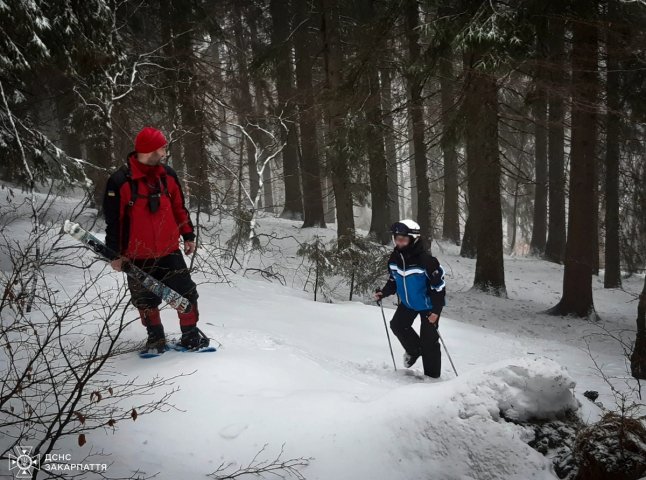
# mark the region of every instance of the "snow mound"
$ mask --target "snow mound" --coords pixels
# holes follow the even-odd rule
[[[126,474],[133,458],[146,474],[159,473],[159,479],[180,478],[188,472],[196,478],[213,471],[222,462],[244,466],[267,444],[262,460],[266,460],[285,444],[284,458],[312,458],[302,473],[309,480],[402,480],[431,479],[436,480],[555,479],[551,460],[527,445],[535,436],[533,427],[514,423],[534,419],[552,420],[580,407],[573,393],[574,381],[557,362],[535,355],[489,362],[491,349],[503,355],[509,346],[499,339],[483,350],[476,336],[465,336],[451,330],[450,320],[444,327],[456,353],[478,347],[483,365],[475,366],[461,355],[456,356],[460,377],[455,378],[445,367],[441,380],[419,379],[411,369],[392,372],[381,328],[375,328],[371,308],[355,304],[317,304],[290,296],[289,315],[285,315],[284,294],[274,287],[275,295],[262,294],[256,305],[245,304],[243,298],[252,298],[257,286],[243,281],[236,290],[226,290],[228,301],[213,303],[219,318],[228,319],[225,326],[204,325],[205,330],[227,345],[212,356],[174,355],[147,362],[125,357],[119,360],[121,370],[140,375],[162,372],[166,375],[195,370],[195,374],[178,381],[181,390],[172,398],[183,413],[172,412],[121,425],[117,437],[92,438],[95,447],[108,449],[117,462],[110,474]],[[176,443],[176,431],[191,431],[184,441]],[[297,323],[294,318],[309,318],[309,322]]]
[[[525,421],[535,419],[552,419],[578,407],[578,403],[573,394],[575,383],[561,366],[550,360],[543,358],[520,359],[510,363],[497,364],[490,366],[478,373],[471,372],[462,385],[455,397],[463,405],[460,414],[461,418],[467,418],[474,415],[489,415],[496,420],[501,417],[514,421]]]
[[[550,461],[526,444],[533,439],[533,430],[507,420],[553,419],[577,410],[579,405],[572,390],[575,384],[563,368],[549,359],[539,357],[517,359],[474,370],[461,377],[446,382],[416,384],[401,388],[381,399],[381,406],[391,412],[388,423],[393,436],[387,436],[390,443],[392,464],[404,469],[389,475],[380,474],[377,478],[422,478],[445,479],[500,479],[555,478]],[[376,415],[387,415],[382,411]]]

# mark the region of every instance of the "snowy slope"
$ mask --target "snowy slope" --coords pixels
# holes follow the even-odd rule
[[[571,392],[572,380],[559,366],[541,357],[517,358],[523,347],[514,343],[499,349],[491,349],[500,337],[483,338],[480,328],[445,320],[443,334],[452,339],[457,361],[465,373],[456,380],[446,364],[442,372],[447,381],[421,381],[414,376],[393,372],[378,309],[355,303],[331,305],[294,297],[285,289],[240,279],[234,288],[205,294],[203,324],[205,332],[225,345],[215,354],[172,354],[146,361],[133,357],[120,357],[116,369],[146,378],[155,374],[170,375],[197,369],[197,373],[178,382],[181,389],[173,401],[185,413],[154,414],[121,426],[114,436],[90,435],[94,445],[112,451],[116,463],[111,469],[137,466],[149,474],[162,472],[160,478],[177,478],[190,472],[196,476],[215,470],[221,462],[250,460],[265,443],[273,454],[285,443],[285,457],[315,457],[304,473],[307,478],[381,478],[385,479],[436,478],[552,478],[547,460],[522,441],[531,438],[522,428],[500,419],[501,411],[509,418],[551,417],[577,405]],[[483,345],[464,355],[458,345],[463,342]],[[169,311],[164,322],[171,327],[177,322]],[[467,366],[478,361],[486,367]]]
[[[623,291],[605,291],[595,284],[595,301],[603,322],[598,326],[579,320],[552,317],[539,313],[558,301],[563,267],[528,258],[505,258],[509,299],[504,300],[469,291],[475,262],[458,257],[456,248],[434,244],[434,253],[447,268],[448,304],[442,316],[441,330],[461,376],[455,379],[445,355],[441,381],[423,380],[411,371],[393,371],[380,310],[370,302],[314,303],[302,287],[306,273],[302,260],[294,255],[299,243],[317,234],[331,239],[334,231],[323,229],[300,231],[293,222],[263,217],[259,231],[278,235],[261,259],[252,257],[250,265],[279,269],[285,276],[287,287],[255,277],[228,276],[229,283],[208,283],[214,279],[198,275],[202,330],[223,344],[216,354],[185,354],[173,352],[156,359],[142,360],[131,354],[114,359],[114,370],[139,379],[195,372],[176,381],[181,390],[171,398],[178,411],[161,412],[120,423],[116,432],[99,430],[88,434],[84,452],[101,449],[112,453],[111,477],[139,470],[164,479],[203,477],[224,462],[245,465],[267,444],[262,458],[274,457],[285,443],[284,458],[313,457],[303,476],[314,479],[423,479],[497,479],[554,478],[548,460],[526,445],[531,434],[501,418],[550,418],[580,404],[583,419],[595,420],[600,410],[580,396],[584,389],[600,390],[602,401],[611,405],[610,389],[595,371],[591,355],[613,377],[626,378],[623,353],[617,343],[599,335],[600,327],[634,337],[634,296],[644,278],[628,279]],[[78,271],[59,267],[49,272],[49,281],[72,291],[84,282]],[[179,331],[175,312],[165,309],[162,315],[168,333]],[[145,329],[135,321],[126,331],[125,340],[143,339]],[[53,225],[73,202],[57,202],[58,210],[49,215]],[[29,223],[18,218],[12,227],[17,238],[29,230]],[[123,275],[114,272],[103,280],[106,289],[123,280]],[[397,364],[401,365],[401,348],[393,337]],[[224,238],[230,234],[231,224],[220,224]],[[388,320],[392,313],[392,302],[386,302]],[[80,451],[71,443],[60,448]],[[137,315],[130,309],[127,317],[134,319]]]

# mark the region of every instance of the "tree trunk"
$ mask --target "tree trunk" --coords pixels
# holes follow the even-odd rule
[[[197,103],[198,99],[194,97],[196,87],[194,82],[188,81],[186,90],[182,91],[180,95],[182,119],[182,124],[185,131],[183,142],[184,159],[186,166],[189,197],[191,208],[198,208],[205,213],[211,213],[211,205],[209,181],[209,170],[204,150],[204,139],[203,135],[204,113],[201,107]]]
[[[253,168],[254,172],[250,172],[250,179],[253,183],[250,191],[251,198],[255,198],[258,188],[262,188],[262,201],[264,210],[273,213],[274,208],[271,161],[265,165],[266,158],[269,154],[271,141],[269,137],[263,130],[270,131],[267,119],[267,110],[265,104],[265,98],[266,80],[259,74],[255,74],[251,78],[255,95],[253,101],[253,112],[252,116],[253,122],[258,128],[252,127],[251,135],[255,142],[262,150],[262,154],[258,154],[248,140],[248,144],[253,155],[250,155],[249,168]],[[249,15],[249,22],[252,55],[256,58],[260,58],[264,53],[257,30],[257,24],[258,20],[256,15]],[[264,166],[262,177],[262,187],[260,187],[260,181],[258,170]]]
[[[321,182],[319,155],[316,124],[316,115],[313,89],[312,72],[313,64],[312,57],[316,54],[314,39],[310,31],[311,25],[311,12],[308,7],[310,3],[303,0],[294,0],[292,4],[295,10],[295,22],[298,26],[294,34],[294,43],[296,63],[296,79],[298,92],[299,121],[301,138],[304,214],[303,227],[326,227],[325,223]]]
[[[74,133],[77,129],[80,122],[76,121],[74,115],[77,104],[74,95],[70,93],[73,86],[69,80],[62,76],[57,76],[54,88],[55,93],[54,102],[59,131],[61,136],[61,146],[65,153],[73,157],[82,158],[81,144],[78,137]],[[118,165],[124,162],[126,156],[132,149],[132,141],[130,138],[129,150],[121,152],[116,152],[114,155]]]
[[[217,155],[214,151],[214,177],[215,185],[214,192],[219,220],[221,222],[223,212],[229,204],[229,195],[232,191],[235,184],[235,179],[229,170],[221,167],[225,165],[230,169],[235,164],[231,156],[231,150],[229,134],[229,126],[227,120],[227,110],[225,106],[221,104],[214,107],[215,120],[220,126],[215,134],[216,143],[218,144]],[[209,53],[212,63],[216,69],[213,73],[213,83],[216,94],[222,94],[224,87],[224,79],[227,75],[226,70],[223,65],[220,49],[222,44],[213,41],[209,48]],[[216,32],[212,31],[210,33],[215,37]]]
[[[364,97],[365,121],[364,133],[369,167],[369,174],[371,201],[371,221],[369,231],[377,240],[384,244],[389,243],[391,238],[389,226],[388,174],[384,143],[384,132],[382,126],[382,116],[379,77],[377,59],[373,52],[375,48],[383,50],[382,32],[379,31],[372,0],[362,0],[357,6],[359,28],[356,32],[359,36],[360,56],[366,59],[360,81]]]
[[[420,72],[422,67],[420,55],[419,34],[419,12],[416,0],[405,0],[406,33],[409,57],[409,71],[406,77],[410,100],[409,108],[412,124],[412,131],[414,155],[415,175],[417,195],[417,221],[420,225],[421,233],[428,241],[432,240],[430,193],[427,169],[425,137],[424,106],[422,97],[423,77]]]
[[[608,0],[607,60],[607,72],[606,93],[607,109],[606,120],[605,193],[606,197],[605,220],[605,265],[604,288],[621,288],[619,232],[619,171],[620,149],[620,100],[619,95],[621,68],[618,58],[620,57],[621,42],[617,30],[617,22],[621,20],[618,14],[618,0]]]
[[[470,200],[467,209],[467,218],[465,224],[464,233],[461,244],[460,255],[465,258],[476,258],[477,252],[477,216],[474,211],[476,208],[474,203],[473,207]],[[472,193],[475,189],[475,184],[468,187],[467,197],[471,199]]]
[[[542,15],[538,21],[536,28],[537,43],[536,74],[536,85],[535,96],[532,107],[535,136],[535,179],[532,233],[530,244],[530,252],[534,255],[542,255],[545,250],[547,230],[547,205],[548,183],[547,146],[547,93],[544,62],[545,58],[545,44],[547,32],[547,19]]]
[[[548,193],[549,209],[548,237],[545,249],[545,259],[557,263],[562,263],[564,258],[566,233],[565,212],[564,138],[565,100],[569,95],[565,82],[565,28],[564,21],[561,15],[554,14],[549,18],[548,53],[548,63],[550,88],[549,93],[548,136],[549,178],[549,189]]]
[[[327,109],[328,129],[328,152],[327,159],[335,197],[337,218],[337,232],[339,247],[348,246],[355,234],[355,229],[351,188],[350,170],[343,153],[345,138],[344,132],[343,103],[340,90],[341,84],[341,75],[342,57],[340,41],[338,0],[321,0],[322,22],[323,53],[325,62],[326,92],[325,105]]]
[[[164,89],[164,95],[166,99],[166,115],[164,122],[169,132],[173,131],[182,123],[178,109],[179,85],[178,76],[180,72],[179,62],[177,57],[173,35],[178,32],[174,31],[177,19],[174,14],[174,0],[160,0],[160,24],[161,41],[164,46],[162,51],[166,59],[165,65],[167,69],[164,73],[168,87]],[[182,149],[182,142],[178,141],[169,146],[169,159],[173,167],[182,177],[185,173],[184,157]]]
[[[381,243],[386,244],[390,241],[390,217],[388,197],[388,178],[387,165],[384,148],[383,133],[381,126],[381,114],[379,88],[379,78],[376,68],[371,68],[367,82],[368,97],[366,101],[366,135],[369,164],[370,187],[371,197],[371,220],[369,232],[377,238]]]
[[[239,2],[233,2],[232,24],[235,40],[235,59],[237,66],[237,74],[234,81],[237,87],[233,97],[233,103],[240,119],[240,124],[252,139],[247,138],[241,131],[235,133],[242,135],[246,146],[247,159],[246,163],[249,177],[249,194],[251,198],[255,198],[259,185],[258,167],[256,157],[258,152],[253,144],[262,145],[261,135],[253,125],[257,119],[254,111],[250,88],[250,80],[247,57],[249,45],[247,44],[246,37],[242,22],[242,10]],[[242,176],[237,181],[242,182]]]
[[[599,172],[601,165],[601,160],[595,156],[595,164],[592,172],[593,178],[592,185],[593,183],[593,195],[592,206],[593,204],[592,213],[593,211],[592,223],[589,229],[594,237],[594,241],[592,246],[593,250],[592,259],[592,272],[594,276],[599,276],[600,260],[600,249],[599,218],[600,214],[599,209],[600,202],[599,197]]]
[[[258,159],[256,167],[256,171],[264,165],[262,176],[262,201],[263,209],[267,212],[274,213],[274,200],[273,193],[272,162],[265,163],[267,157],[269,146],[269,138],[261,133],[257,136],[260,137],[259,141],[264,153]],[[263,128],[268,130],[266,118],[265,98],[262,87],[262,82],[254,79],[254,88],[255,92],[254,105],[254,114],[256,119],[256,123]]]
[[[408,167],[409,189],[410,209],[405,211],[411,213],[404,215],[415,220],[418,216],[418,199],[416,174],[415,165],[415,150],[413,138],[413,125],[411,109],[409,107],[407,114],[407,139],[408,155],[407,159]],[[411,103],[410,89],[407,89],[407,101],[410,106]]]
[[[256,170],[264,164],[264,169],[262,173],[262,203],[265,211],[272,213],[274,212],[274,205],[272,167],[272,162],[265,163],[267,157],[269,138],[261,133],[257,136],[260,137],[259,141],[264,152],[257,161]],[[258,80],[254,80],[255,99],[254,100],[254,114],[258,125],[268,130],[266,118],[265,98],[262,87],[262,82]]]
[[[594,244],[597,240],[596,235],[590,235],[590,227],[594,222],[594,202],[596,158],[595,149],[597,139],[596,108],[598,89],[597,64],[598,32],[591,15],[596,7],[596,2],[581,0],[575,2],[575,12],[582,15],[573,22],[572,76],[572,119],[571,162],[570,169],[568,231],[566,246],[563,285],[563,298],[548,312],[558,315],[574,315],[586,318],[594,312],[592,289],[592,275],[594,263]]]
[[[179,89],[178,96],[182,127],[185,133],[182,138],[183,159],[186,166],[186,183],[190,205],[194,208],[199,205],[200,210],[207,213],[211,213],[211,205],[209,179],[209,171],[204,150],[204,114],[199,93],[200,86],[195,71],[195,63],[192,37],[188,32],[175,38],[175,49],[178,61],[181,66],[179,73]],[[181,32],[186,32],[193,28],[192,15],[192,7],[188,4],[173,0],[173,9],[177,23],[177,29]]]
[[[86,153],[88,161],[99,168],[91,168],[87,170],[88,177],[93,183],[93,199],[95,207],[100,214],[102,211],[103,197],[110,170],[114,167],[112,160],[114,156],[114,148],[112,142],[112,132],[106,127],[98,126],[92,141],[86,144]]]
[[[459,208],[458,173],[458,162],[456,149],[457,139],[457,133],[455,115],[455,101],[453,87],[455,81],[453,70],[452,52],[449,45],[443,49],[443,55],[439,62],[442,117],[442,134],[441,143],[444,165],[444,177],[443,181],[444,191],[443,238],[457,245],[460,244]]]
[[[192,74],[188,73],[183,80],[183,85],[180,89],[180,106],[182,121],[182,126],[185,132],[182,138],[184,159],[186,167],[186,179],[189,202],[192,208],[196,208],[199,203],[202,211],[210,213],[210,191],[208,181],[208,169],[204,161],[203,140],[203,112],[198,103],[195,91],[198,87],[193,79]]]
[[[303,220],[303,200],[301,191],[298,152],[298,140],[295,125],[295,114],[293,94],[293,76],[290,51],[290,15],[287,0],[270,0],[269,7],[272,23],[271,36],[272,46],[275,50],[275,70],[277,101],[276,114],[285,124],[281,131],[284,147],[282,151],[284,185],[285,183],[285,203],[281,218],[296,220]]]
[[[508,235],[510,235],[509,244],[509,251],[510,255],[513,255],[516,247],[517,227],[518,201],[519,186],[519,182],[516,177],[514,180],[514,185],[513,205],[511,213],[509,214],[508,225]]]
[[[456,81],[454,73],[454,53],[452,45],[456,31],[455,15],[457,11],[458,4],[451,0],[444,0],[439,3],[437,14],[440,19],[451,19],[440,28],[443,33],[439,38],[439,48],[438,59],[441,105],[441,113],[442,133],[440,144],[442,152],[444,177],[443,182],[443,215],[442,238],[460,246],[459,190],[458,181],[458,162],[457,149],[459,138],[457,116],[457,100],[455,96],[454,86]]]
[[[385,67],[380,70],[381,78],[381,104],[383,117],[385,150],[387,165],[388,198],[389,212],[390,217],[388,221],[392,224],[399,220],[399,189],[397,157],[395,142],[394,127],[394,122],[392,112],[392,96],[391,73],[389,67]]]
[[[630,360],[631,360],[631,373],[633,377],[637,379],[646,380],[646,277],[645,279],[644,286],[639,299],[638,307],[636,340]]]
[[[498,143],[498,93],[495,73],[488,71],[481,71],[478,66],[481,54],[477,51],[473,51],[470,66],[468,85],[465,94],[470,99],[466,100],[470,108],[466,111],[467,135],[473,135],[472,149],[467,154],[473,157],[468,160],[472,165],[472,171],[469,180],[469,189],[475,184],[475,204],[482,206],[476,210],[478,218],[476,246],[477,250],[474,288],[489,293],[500,296],[506,296],[506,291],[504,275],[502,218],[500,185],[501,171]],[[473,148],[478,152],[475,160]],[[470,203],[470,208],[475,207],[474,203]],[[470,217],[475,213],[470,210]]]
[[[334,196],[333,183],[331,178],[330,161],[330,150],[328,141],[330,137],[327,130],[329,123],[329,117],[326,105],[323,101],[321,108],[315,106],[317,126],[317,143],[324,147],[319,149],[319,155],[321,159],[322,181],[322,188],[324,207],[325,219],[326,223],[331,224],[336,223],[336,202]]]
[[[273,187],[272,183],[273,179],[271,161],[265,165],[262,176],[263,182],[263,195],[262,202],[263,210],[270,213],[274,213],[274,204]]]
[[[478,158],[480,154],[479,148],[483,141],[478,138],[483,134],[479,125],[476,121],[467,121],[465,127],[465,142],[467,177],[467,217],[460,252],[460,256],[467,258],[476,258],[477,252],[477,244],[479,212],[479,196],[477,192],[478,184]],[[464,110],[466,119],[475,118],[480,114],[480,100],[477,96],[477,91],[470,92],[477,87],[472,68],[472,55],[468,52],[464,55],[465,85]]]
[[[238,183],[231,171],[236,164],[237,160],[233,158],[232,154],[233,150],[230,139],[227,110],[222,104],[218,109],[219,113],[218,121],[222,124],[221,132],[218,136],[220,143],[221,160],[223,164],[229,166],[229,170],[225,169],[218,170],[219,177],[222,194],[220,201],[222,206],[229,207],[234,204],[233,200]],[[222,215],[223,208],[218,209],[219,216]]]

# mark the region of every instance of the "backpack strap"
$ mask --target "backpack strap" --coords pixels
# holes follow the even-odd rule
[[[162,182],[165,192],[165,193],[170,199],[170,194],[168,189],[167,180],[168,176],[172,176],[179,187],[179,181],[175,172],[169,165],[165,164],[162,166],[164,167],[165,175],[161,175]]]
[[[170,197],[170,195],[168,189],[167,179],[167,175],[162,175],[160,176],[161,184],[163,188],[161,193],[169,197]]]
[[[118,169],[116,173],[119,177],[118,179],[118,183],[121,184],[127,181],[130,186],[131,196],[130,200],[127,205],[131,209],[134,205],[134,204],[139,197],[146,197],[138,194],[138,182],[134,181],[132,178],[131,172],[128,164],[124,164]],[[170,196],[168,189],[167,180],[167,175],[161,175],[160,179],[163,190],[161,193],[165,194],[166,196]]]
[[[130,169],[128,164],[123,164],[116,172],[118,184],[122,184],[127,181],[130,186],[130,193],[131,197],[127,205],[131,209],[135,202],[139,198],[137,182],[133,181]]]
[[[139,197],[138,192],[137,182],[133,181],[129,165],[125,164],[119,169],[123,171],[126,178],[130,185],[131,197],[128,203],[128,207],[131,208]]]

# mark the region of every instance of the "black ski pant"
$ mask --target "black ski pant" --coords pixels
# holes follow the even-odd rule
[[[422,355],[424,374],[434,378],[439,378],[441,371],[441,353],[438,330],[439,324],[439,320],[434,324],[430,323],[426,317],[431,313],[428,311],[419,312],[408,308],[404,305],[400,303],[390,323],[391,330],[399,340],[401,344],[408,354],[415,358]],[[419,314],[421,317],[420,335],[418,335],[412,326],[415,319]]]
[[[132,260],[133,264],[163,283],[187,299],[193,305],[197,303],[198,295],[196,285],[191,278],[190,273],[183,256],[180,250],[176,250],[170,254],[159,258],[154,259]],[[131,294],[131,300],[133,305],[140,310],[155,309],[161,304],[162,300],[144,287],[136,280],[128,276],[128,283]]]

